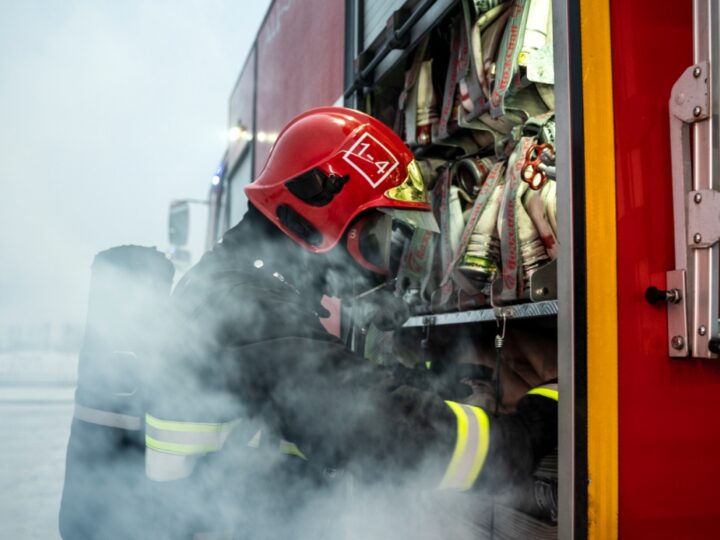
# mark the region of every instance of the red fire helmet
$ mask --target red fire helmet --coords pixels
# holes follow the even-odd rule
[[[425,216],[434,222],[421,172],[410,150],[392,130],[377,119],[355,110],[339,107],[324,107],[309,110],[292,120],[280,133],[258,178],[245,189],[245,193],[254,206],[296,242],[312,252],[326,252],[335,246],[355,217],[367,209],[377,208],[421,226]]]

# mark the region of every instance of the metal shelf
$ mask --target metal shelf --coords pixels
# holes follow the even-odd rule
[[[558,303],[556,299],[547,301],[533,302],[495,308],[490,308],[459,312],[421,315],[412,317],[402,326],[407,328],[416,327],[463,324],[494,321],[501,318],[514,319],[553,316],[558,314]]]

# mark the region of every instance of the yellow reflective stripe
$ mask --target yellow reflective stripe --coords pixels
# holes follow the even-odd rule
[[[440,489],[454,489],[464,491],[470,489],[479,475],[486,459],[489,448],[489,439],[490,433],[489,418],[482,408],[461,404],[450,401],[445,401],[457,418],[457,433],[456,444],[448,467],[438,487]]]
[[[470,474],[465,489],[470,489],[479,475],[486,459],[488,453],[490,440],[489,435],[490,430],[489,419],[484,410],[478,407],[466,406],[469,407],[474,415],[479,427],[480,438],[478,447]]]
[[[156,450],[177,454],[186,455],[191,455],[204,454],[216,451],[221,448],[221,444],[185,444],[160,441],[146,434],[145,441],[146,447]]]
[[[299,449],[296,444],[282,440],[279,445],[279,449],[282,453],[295,456],[307,461],[308,459]]]
[[[464,453],[467,442],[467,418],[464,411],[457,403],[449,401],[445,401],[456,416],[457,420],[457,432],[456,443],[450,463],[439,486],[440,489],[445,489],[450,486],[451,480],[455,477],[456,471],[459,466],[460,460]]]
[[[526,393],[529,395],[539,395],[558,401],[559,397],[559,393],[558,390],[549,389],[549,388],[538,387],[531,390]]]
[[[239,422],[239,420],[225,423],[209,423],[170,421],[159,419],[146,413],[146,434],[145,441],[147,447],[159,451],[181,455],[194,455],[217,451],[221,449],[228,435]]]
[[[231,430],[237,421],[222,423],[185,422],[162,420],[154,417],[146,413],[146,423],[151,426],[161,430],[187,432],[205,432],[215,432],[227,430]]]

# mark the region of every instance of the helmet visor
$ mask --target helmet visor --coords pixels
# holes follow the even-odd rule
[[[377,274],[389,275],[390,252],[392,232],[392,218],[384,213],[374,212],[357,220],[349,229],[347,243],[348,250],[353,258],[363,267]]]
[[[348,230],[347,241],[348,251],[355,260],[361,266],[377,274],[386,275],[393,275],[397,272],[400,260],[406,244],[411,239],[413,230],[417,228],[438,232],[438,227],[432,213],[427,211],[380,208],[381,212],[374,212],[358,219]]]

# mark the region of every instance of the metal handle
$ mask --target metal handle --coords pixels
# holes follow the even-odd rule
[[[682,299],[682,294],[679,289],[675,288],[668,290],[661,290],[653,286],[646,288],[645,298],[648,303],[653,304],[660,302],[666,302],[674,304],[678,304]]]

